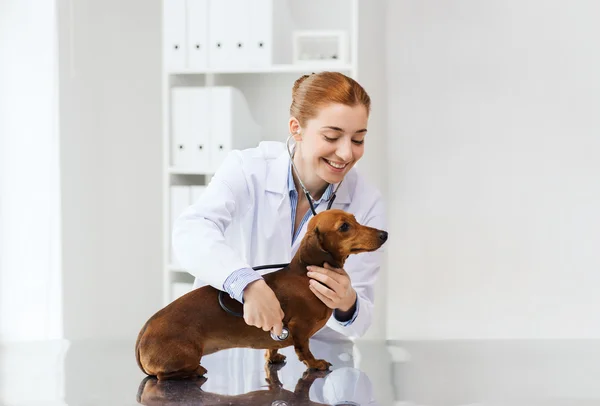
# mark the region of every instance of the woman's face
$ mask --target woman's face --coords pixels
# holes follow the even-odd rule
[[[339,104],[331,104],[321,109],[318,116],[307,121],[305,128],[298,128],[301,134],[295,134],[296,141],[301,140],[296,152],[299,156],[303,174],[307,182],[315,183],[319,178],[328,183],[339,183],[348,172],[364,154],[364,143],[367,130],[368,117],[366,108],[362,105],[350,106]],[[292,132],[296,131],[294,125],[292,120]]]

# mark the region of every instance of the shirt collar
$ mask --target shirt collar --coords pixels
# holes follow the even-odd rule
[[[288,167],[288,191],[290,194],[294,193],[298,194],[298,191],[296,189],[292,173],[292,165],[290,160]],[[319,200],[314,201],[314,204],[317,205],[323,201],[328,201],[331,196],[333,192],[333,184],[329,184],[327,188]]]

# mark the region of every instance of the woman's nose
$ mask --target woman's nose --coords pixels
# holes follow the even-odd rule
[[[344,162],[349,162],[352,158],[352,153],[351,140],[344,140],[339,143],[336,153]]]

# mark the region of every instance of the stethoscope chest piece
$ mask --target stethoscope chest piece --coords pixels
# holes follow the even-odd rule
[[[270,333],[272,339],[276,341],[283,341],[288,338],[289,334],[289,330],[283,326],[281,335],[278,336],[273,332]]]

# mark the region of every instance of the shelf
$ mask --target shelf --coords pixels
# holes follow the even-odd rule
[[[348,72],[353,69],[351,64],[318,63],[307,63],[305,64],[285,64],[262,67],[250,68],[234,68],[225,70],[221,69],[215,70],[211,69],[201,70],[190,70],[172,71],[167,73],[171,75],[202,74],[233,74],[256,73],[302,73],[316,71],[335,71]]]
[[[170,264],[167,267],[167,269],[171,272],[181,273],[185,273],[187,274],[188,272],[184,270],[177,266]]]
[[[196,170],[192,168],[184,168],[170,167],[168,168],[168,172],[169,174],[182,175],[199,175],[210,176],[214,174],[203,171]]]

